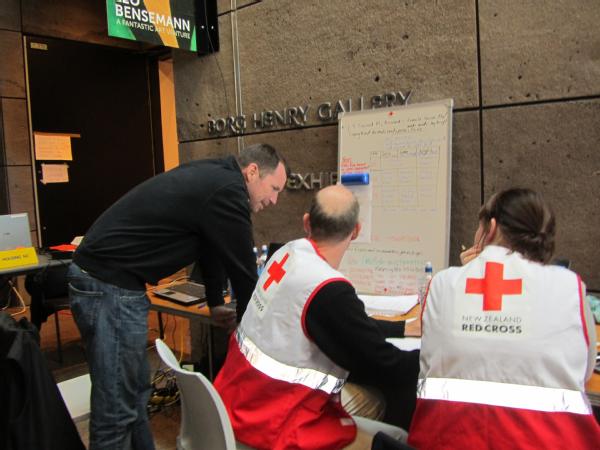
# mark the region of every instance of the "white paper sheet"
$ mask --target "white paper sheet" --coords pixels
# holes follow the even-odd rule
[[[379,296],[359,294],[359,298],[364,302],[367,314],[370,315],[374,315],[393,316],[407,313],[411,309],[418,303],[418,295]]]
[[[48,164],[42,163],[41,166],[42,174],[41,183],[45,184],[52,183],[60,183],[69,182],[68,168],[68,164]]]
[[[386,341],[392,344],[401,350],[408,351],[416,350],[421,348],[421,338],[411,337],[407,337],[403,338],[387,338]]]

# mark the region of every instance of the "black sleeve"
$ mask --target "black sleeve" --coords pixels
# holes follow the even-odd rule
[[[385,338],[399,338],[404,337],[405,321],[396,321],[378,320],[370,318],[383,334]]]
[[[202,280],[206,289],[207,302],[210,307],[217,306],[224,304],[223,293],[223,289],[226,278],[226,274],[219,258],[215,258],[213,255],[217,254],[218,250],[213,246],[211,242],[207,242],[202,245],[203,250],[200,254],[197,263],[201,266]]]
[[[212,264],[204,262],[203,269],[208,267],[207,294],[207,300],[210,306],[222,304],[221,285],[219,280],[223,280],[225,272],[230,280],[237,299],[237,314],[240,321],[257,281],[256,262],[252,249],[253,243],[252,225],[250,217],[250,209],[247,192],[242,184],[235,183],[219,190],[207,203],[205,209],[202,213],[202,221],[204,225],[205,235],[214,249]]]
[[[349,371],[355,381],[375,385],[389,385],[414,381],[418,375],[419,365],[419,351],[405,352],[386,342],[384,334],[375,322],[366,315],[363,304],[357,296],[353,287],[347,282],[336,281],[328,284],[319,290],[308,307],[305,322],[309,336],[315,343],[332,361]]]

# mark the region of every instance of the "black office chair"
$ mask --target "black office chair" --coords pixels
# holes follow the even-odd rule
[[[371,450],[414,450],[414,447],[409,446],[409,445],[398,440],[388,435],[383,432],[379,432],[374,435]]]
[[[67,276],[68,264],[64,265],[49,267],[39,272],[27,275],[25,281],[25,287],[31,298],[30,313],[31,311],[31,322],[40,330],[42,325],[50,315],[54,314],[57,340],[57,351],[59,362],[62,365],[63,359],[58,312],[62,310],[70,309],[70,302],[68,294],[68,287]]]

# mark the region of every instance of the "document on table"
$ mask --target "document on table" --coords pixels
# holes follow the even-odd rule
[[[418,301],[418,295],[383,296],[379,296],[359,294],[359,298],[364,302],[366,311],[369,316],[373,315],[392,316],[400,315],[406,313],[416,305]]]
[[[386,341],[392,344],[401,350],[408,351],[416,350],[421,348],[421,338],[413,337],[407,337],[403,338],[387,338]]]

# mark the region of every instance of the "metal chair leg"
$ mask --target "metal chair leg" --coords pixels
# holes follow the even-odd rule
[[[212,324],[208,324],[208,340],[207,344],[208,356],[208,371],[209,375],[208,377],[211,382],[214,381],[213,365],[214,345],[213,332],[213,328]]]
[[[57,341],[57,350],[59,363],[62,365],[63,363],[62,349],[60,333],[59,319],[58,315],[59,311],[55,311],[54,316],[55,314],[55,322]]]

